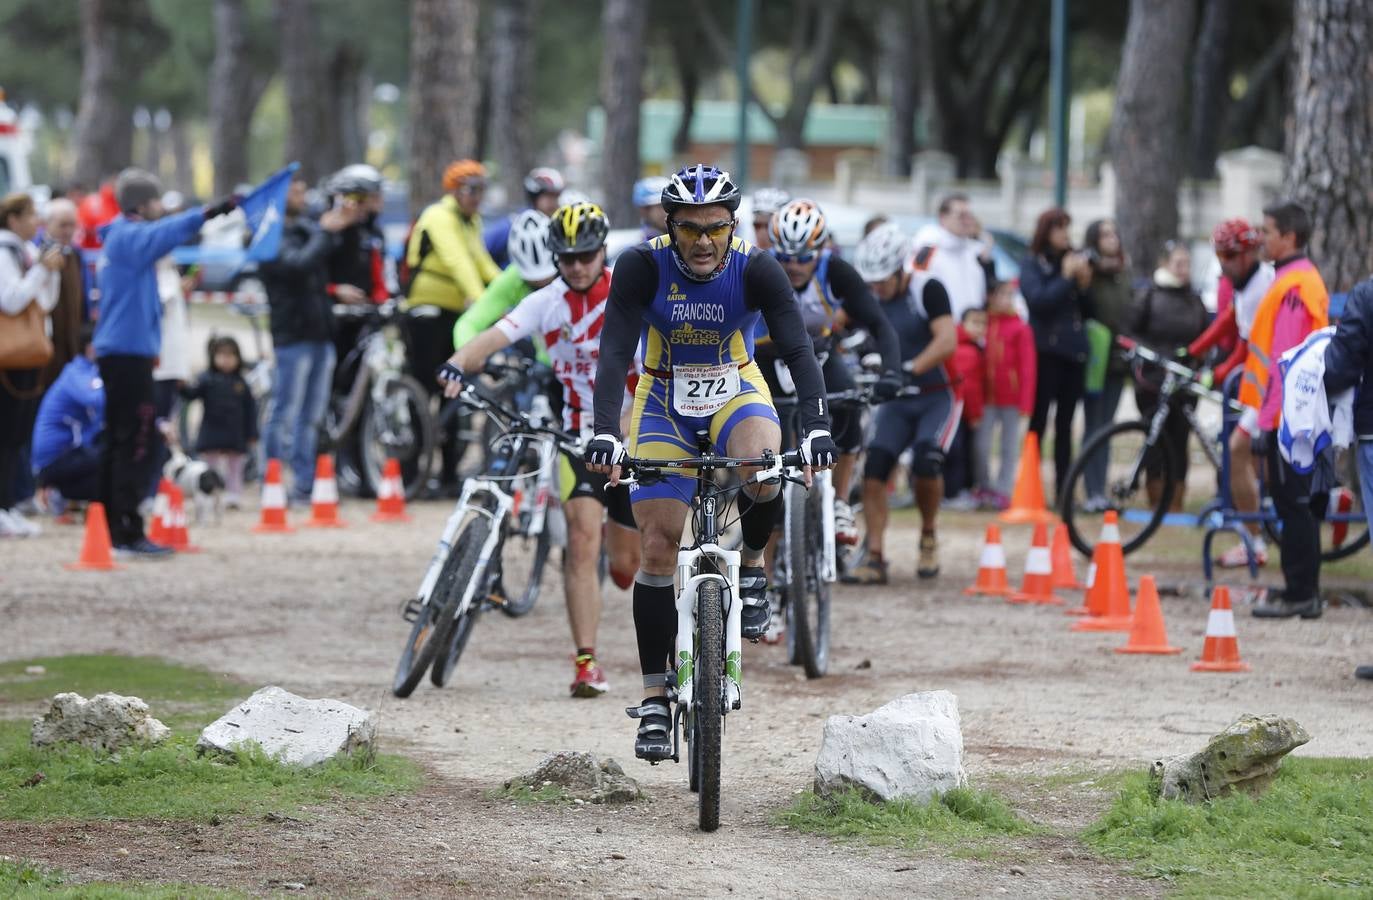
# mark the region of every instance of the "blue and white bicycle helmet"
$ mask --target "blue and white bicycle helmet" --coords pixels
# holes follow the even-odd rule
[[[632,192],[632,204],[637,207],[648,207],[660,204],[662,192],[670,182],[667,178],[660,176],[650,176],[641,179],[634,184]]]
[[[507,243],[508,256],[519,270],[522,278],[527,282],[541,281],[554,277],[557,273],[553,252],[549,243],[550,218],[533,208],[518,214],[513,220]]]
[[[723,205],[732,212],[737,210],[742,200],[741,192],[728,173],[713,166],[698,163],[680,170],[670,178],[661,195],[661,204],[670,215],[681,207],[696,206]]]
[[[894,222],[879,226],[864,237],[856,247],[853,258],[853,266],[864,281],[870,283],[879,282],[902,270],[911,252],[911,239]]]

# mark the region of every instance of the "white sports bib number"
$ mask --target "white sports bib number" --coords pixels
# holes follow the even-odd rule
[[[708,416],[720,410],[740,392],[739,366],[726,364],[717,366],[695,365],[673,367],[673,406],[675,411],[682,415],[694,417]]]

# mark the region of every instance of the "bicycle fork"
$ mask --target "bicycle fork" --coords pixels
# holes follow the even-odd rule
[[[715,544],[704,544],[697,548],[679,551],[678,579],[682,586],[676,600],[678,622],[675,666],[677,703],[684,708],[690,708],[694,699],[694,637],[696,629],[696,604],[699,586],[704,582],[713,580],[721,582],[721,594],[725,604],[725,711],[741,708],[742,652],[741,621],[741,603],[737,602],[737,589],[741,558],[739,551],[726,550]],[[716,567],[723,565],[727,575],[712,572],[696,573],[700,562],[708,557]]]

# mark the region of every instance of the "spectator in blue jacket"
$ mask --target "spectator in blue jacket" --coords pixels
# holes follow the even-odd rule
[[[103,248],[98,265],[100,304],[94,339],[95,354],[106,392],[106,438],[102,464],[102,498],[107,511],[111,540],[118,556],[156,558],[172,552],[146,539],[139,504],[156,465],[155,416],[153,369],[160,352],[162,307],[155,268],[158,260],[196,235],[204,221],[231,212],[238,204],[234,196],[207,207],[197,207],[163,218],[162,185],[154,175],[131,167],[120,173],[114,190],[122,213],[99,230]]]
[[[97,500],[100,495],[102,465],[100,441],[104,423],[105,391],[96,361],[92,341],[93,325],[87,324],[82,327],[79,340],[81,352],[64,366],[57,378],[44,395],[38,409],[32,444],[31,462],[39,488],[54,488],[66,500]]]
[[[1088,344],[1084,322],[1093,314],[1088,290],[1093,272],[1085,255],[1072,250],[1068,231],[1070,216],[1061,208],[1050,208],[1039,216],[1029,252],[1020,269],[1020,289],[1027,305],[1037,353],[1038,370],[1035,405],[1028,427],[1042,445],[1050,407],[1054,407],[1054,449],[1055,491],[1062,490],[1072,459],[1072,424],[1075,413],[1084,396]]]
[[[1349,388],[1356,387],[1353,422],[1357,443],[1358,474],[1362,492],[1363,508],[1373,528],[1373,278],[1359,283],[1350,293],[1335,332],[1326,349],[1324,382],[1327,396],[1331,398]],[[1373,681],[1373,664],[1356,668],[1355,677]]]
[[[535,167],[522,180],[527,202],[524,207],[494,221],[483,231],[483,242],[492,258],[502,270],[510,263],[507,245],[515,215],[527,209],[534,209],[550,217],[559,206],[559,195],[566,187],[566,183],[559,170],[548,167]]]

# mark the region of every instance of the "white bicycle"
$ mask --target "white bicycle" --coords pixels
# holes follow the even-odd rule
[[[691,545],[680,548],[677,565],[677,635],[672,671],[668,674],[667,697],[672,704],[673,762],[679,762],[683,731],[688,748],[689,788],[699,796],[699,827],[706,832],[719,828],[722,741],[725,715],[742,707],[742,604],[739,600],[740,552],[720,545],[726,506],[737,492],[751,483],[798,480],[787,473],[802,466],[800,453],[768,454],[755,458],[732,458],[705,453],[697,457],[671,460],[630,458],[625,462],[629,477],[620,483],[651,483],[670,473],[694,469],[697,488],[690,502],[693,520]],[[715,471],[754,467],[759,471],[726,487],[716,483]],[[627,709],[629,716],[639,718],[645,707]]]

